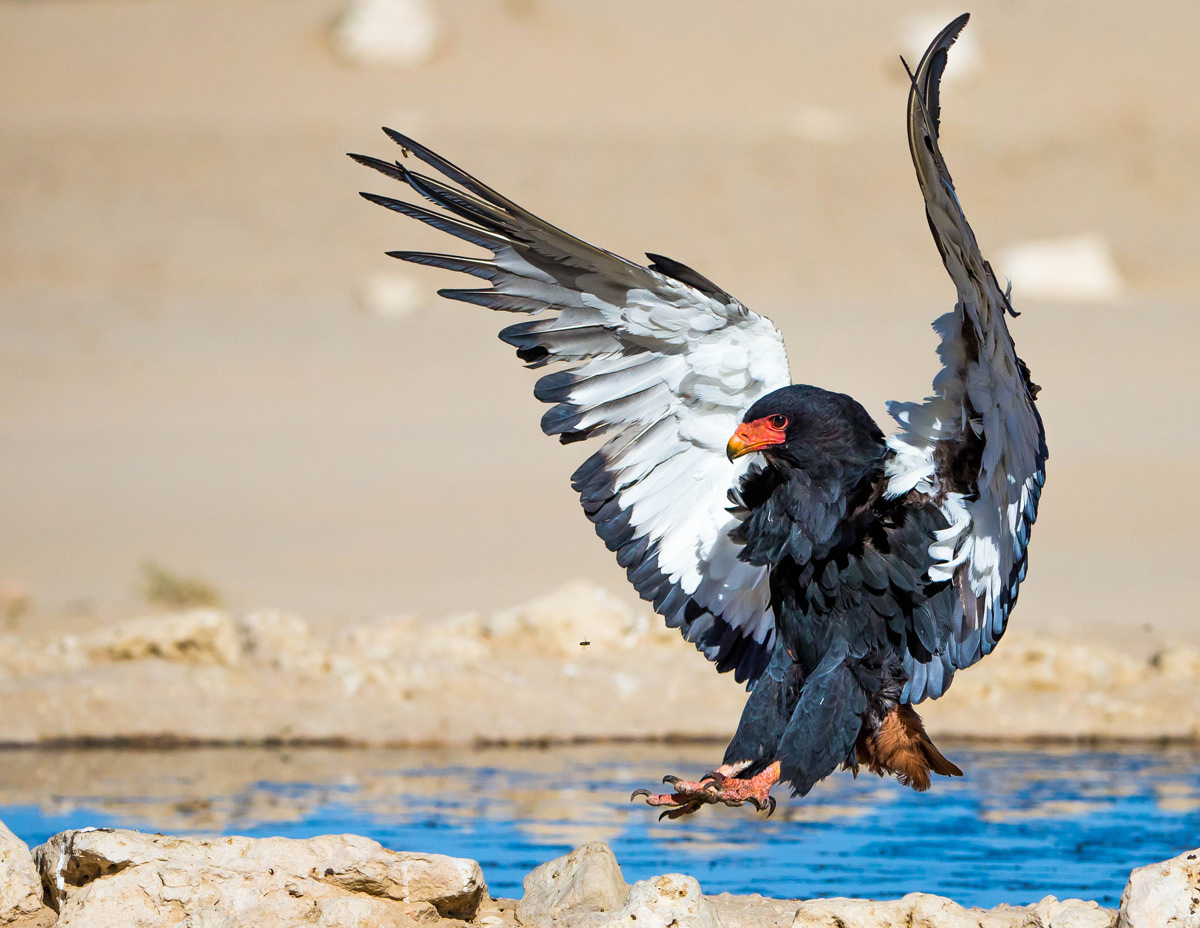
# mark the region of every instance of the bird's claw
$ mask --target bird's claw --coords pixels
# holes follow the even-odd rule
[[[675,807],[666,809],[658,816],[658,821],[665,819],[674,820],[694,812],[699,809],[701,803],[695,802],[688,802]]]
[[[634,790],[630,798],[631,802],[642,797],[651,807],[665,807],[658,820],[676,819],[695,812],[703,804],[722,804],[733,807],[750,803],[759,812],[766,811],[768,818],[774,813],[777,803],[769,791],[776,778],[763,782],[758,779],[744,780],[729,777],[717,771],[712,771],[697,781],[687,781],[673,775],[663,776],[663,783],[672,787],[674,793],[657,795],[646,789]]]
[[[766,818],[770,818],[775,812],[777,805],[775,797],[768,794],[763,801],[756,797],[748,797],[747,800],[758,812],[766,811]],[[735,804],[741,805],[740,802]]]

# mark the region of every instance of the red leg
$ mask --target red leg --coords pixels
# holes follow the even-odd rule
[[[733,775],[748,766],[748,762],[737,765],[724,765],[697,781],[687,781],[671,776],[664,777],[664,782],[672,786],[673,793],[655,795],[644,789],[635,790],[630,799],[644,797],[649,806],[666,808],[660,817],[674,819],[694,812],[703,804],[723,804],[729,806],[739,806],[748,802],[760,811],[766,809],[769,815],[775,810],[776,800],[769,794],[772,787],[779,781],[781,764],[777,761],[760,773],[750,778],[740,779]]]

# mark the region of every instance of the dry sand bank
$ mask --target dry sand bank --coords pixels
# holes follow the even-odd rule
[[[295,616],[270,611],[234,616],[213,610],[147,618],[79,634],[0,638],[0,742],[11,744],[120,742],[245,743],[333,742],[378,745],[729,737],[746,696],[729,675],[720,675],[645,608],[632,609],[593,586],[575,585],[521,606],[487,615],[467,614],[434,621],[403,617],[354,626],[335,636],[321,635]],[[1200,651],[1180,647],[1141,659],[1101,645],[1042,637],[1017,626],[988,660],[959,675],[947,696],[923,709],[933,733],[957,738],[1191,740],[1200,739],[1200,709],[1191,698],[1200,680]]]

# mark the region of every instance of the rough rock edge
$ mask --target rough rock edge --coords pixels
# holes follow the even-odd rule
[[[582,912],[611,912],[621,909],[630,892],[615,855],[609,846],[601,842],[590,842],[572,850],[569,854],[544,863],[528,874],[523,881],[524,894],[516,909],[517,919],[524,925],[561,923]]]
[[[53,923],[55,919],[54,913],[44,904],[41,879],[29,848],[4,823],[0,821],[0,926],[7,928],[40,928]]]
[[[1133,869],[1121,899],[1117,928],[1191,928],[1200,924],[1200,849],[1194,849],[1169,860]]]
[[[290,926],[476,925],[482,928],[604,928],[685,925],[689,928],[1022,928],[1159,928],[1200,922],[1200,849],[1132,871],[1118,912],[1089,901],[1048,897],[1033,905],[967,909],[946,898],[916,892],[897,900],[844,899],[784,900],[755,896],[705,896],[694,878],[670,873],[627,886],[610,847],[595,841],[538,867],[525,880],[526,898],[519,902],[490,899],[477,861],[387,850],[368,838],[352,835],[332,835],[302,840],[278,838],[183,838],[117,829],[81,829],[58,834],[32,853],[0,823],[0,893],[22,884],[39,905],[0,911],[0,927],[42,928],[54,924],[55,913],[35,898],[39,883],[46,902],[59,910],[61,926],[99,926],[115,907],[136,907],[139,928],[167,925],[191,928],[224,928],[234,922],[211,899],[250,898],[260,905],[308,905],[307,914],[298,922],[293,911],[277,913]],[[257,924],[274,925],[272,911],[254,912]]]
[[[104,892],[118,882],[128,884],[127,893],[151,899],[150,908],[181,902],[180,892],[155,894],[159,888],[203,890],[206,882],[216,886],[216,897],[228,902],[237,882],[261,887],[264,895],[271,892],[310,900],[315,908],[343,905],[338,899],[368,899],[376,910],[415,917],[423,910],[434,919],[473,919],[488,892],[478,862],[441,855],[390,851],[369,838],[352,835],[329,835],[306,839],[229,837],[212,839],[151,835],[129,830],[102,828],[62,832],[33,851],[47,903],[61,914],[62,921],[81,918],[79,912],[100,896],[111,906],[121,893]],[[181,911],[176,921],[195,912]]]

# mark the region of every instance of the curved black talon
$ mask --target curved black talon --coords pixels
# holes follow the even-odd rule
[[[746,801],[753,805],[756,811],[762,812],[764,807],[757,798],[749,797]]]
[[[659,815],[658,822],[666,818],[674,820],[693,813],[697,811],[700,807],[700,803],[696,802],[686,802],[675,807],[667,809]]]
[[[716,781],[707,781],[703,787],[704,792],[715,794],[719,793],[722,785]]]
[[[774,796],[768,796],[768,808],[766,816],[769,819],[774,813],[777,806],[777,802]]]
[[[648,789],[642,788],[634,790],[631,794],[629,801],[633,801],[640,797],[644,797],[649,798],[652,794]]]
[[[680,782],[681,778],[671,775],[665,775],[662,779],[662,783],[673,786],[677,783]]]

